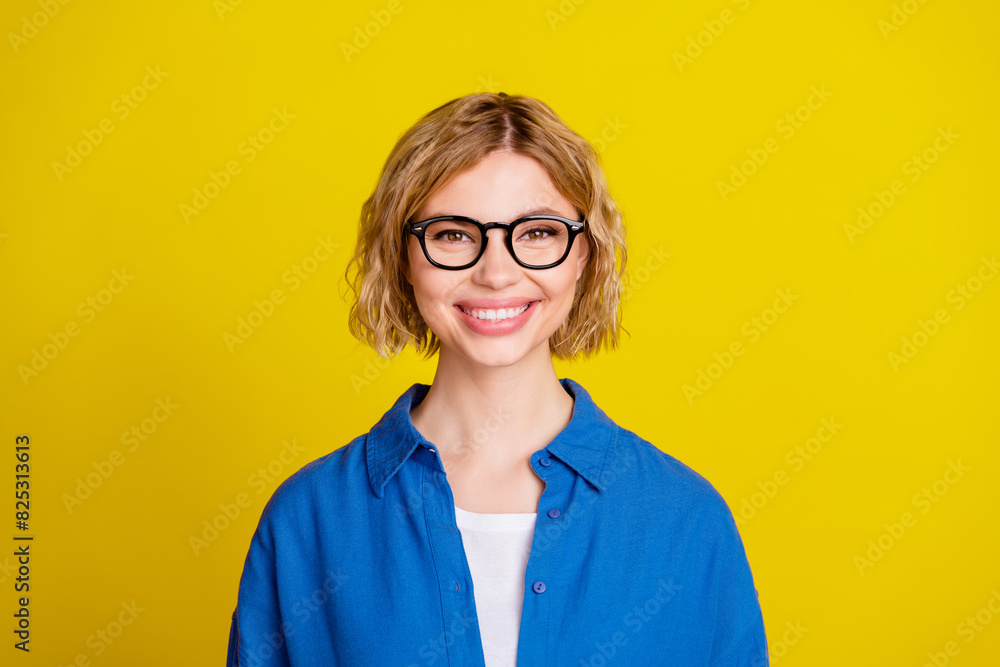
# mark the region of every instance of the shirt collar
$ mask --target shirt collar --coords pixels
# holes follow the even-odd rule
[[[552,455],[564,462],[599,490],[604,490],[603,473],[609,462],[609,454],[615,439],[617,426],[593,401],[587,391],[577,382],[569,378],[562,378],[559,382],[575,400],[571,422],[544,448]],[[420,445],[429,448],[433,446],[414,426],[409,413],[411,408],[423,400],[430,388],[427,384],[416,383],[403,393],[367,434],[366,443],[366,454],[371,485],[377,496],[382,498],[384,486]]]

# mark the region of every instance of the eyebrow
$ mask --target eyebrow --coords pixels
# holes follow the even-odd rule
[[[554,209],[547,207],[542,207],[526,211],[516,215],[512,219],[514,220],[533,215],[554,215],[560,217],[566,217]],[[423,218],[424,219],[448,216],[457,214],[442,212],[436,212]],[[472,217],[470,216],[462,216],[465,217]]]

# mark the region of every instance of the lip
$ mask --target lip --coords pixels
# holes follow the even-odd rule
[[[454,307],[461,318],[470,329],[479,334],[489,336],[500,336],[512,334],[525,325],[537,308],[538,301],[530,300],[518,300],[507,299],[503,300],[489,300],[462,302]],[[481,320],[465,313],[461,308],[477,309],[517,308],[524,305],[528,302],[528,308],[517,316],[500,321]],[[496,303],[509,304],[488,308],[477,304]],[[473,308],[469,308],[466,303],[475,304]]]
[[[481,309],[486,310],[491,309],[496,310],[500,309],[519,308],[536,300],[523,297],[512,297],[510,298],[482,299],[472,299],[458,302],[454,305],[470,310],[477,310]]]

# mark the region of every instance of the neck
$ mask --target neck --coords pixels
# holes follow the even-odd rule
[[[569,423],[573,410],[574,398],[567,393],[558,380],[546,345],[544,358],[533,360],[529,356],[510,367],[469,367],[469,361],[442,349],[432,385],[424,399],[409,413],[417,430],[436,446],[442,458],[455,461],[472,468],[495,469],[528,459],[531,454],[548,444]]]

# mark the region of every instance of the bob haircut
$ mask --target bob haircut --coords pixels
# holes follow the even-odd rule
[[[499,93],[472,94],[456,98],[425,114],[396,141],[372,193],[362,206],[356,247],[344,275],[354,296],[349,315],[350,333],[385,358],[397,355],[410,343],[428,359],[440,350],[440,341],[425,323],[418,310],[413,291],[402,270],[409,260],[405,226],[436,190],[495,151],[509,150],[537,159],[547,171],[555,187],[587,220],[584,233],[591,249],[589,259],[578,283],[569,315],[549,340],[551,354],[561,359],[589,356],[603,347],[614,349],[619,342],[621,326],[621,298],[627,281],[625,231],[621,209],[611,195],[595,148],[571,129],[548,105],[532,97]]]

